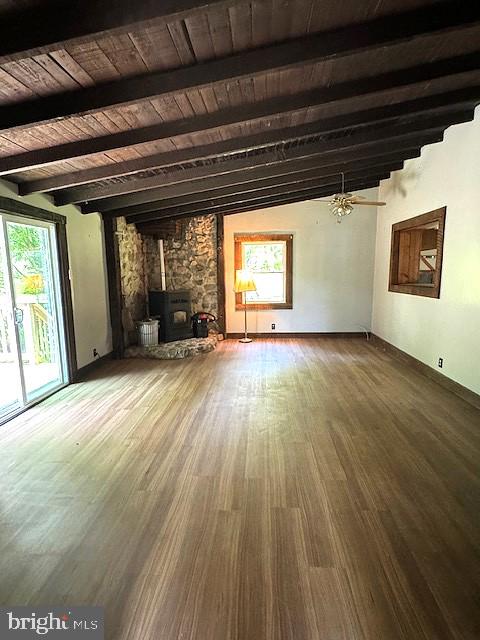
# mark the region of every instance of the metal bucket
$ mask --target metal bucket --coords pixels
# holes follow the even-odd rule
[[[159,320],[149,320],[147,321],[141,321],[137,323],[138,339],[139,345],[144,346],[151,346],[158,345],[158,328]]]

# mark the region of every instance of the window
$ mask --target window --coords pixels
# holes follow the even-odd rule
[[[436,298],[440,298],[440,288],[445,220],[446,208],[442,208],[393,225],[392,232],[389,290],[391,291]]]
[[[244,269],[251,271],[257,288],[256,292],[246,292],[246,298],[247,305],[256,309],[292,309],[292,252],[293,236],[277,234],[256,234],[254,235],[235,235],[235,270]],[[243,309],[242,294],[236,294],[236,309]]]

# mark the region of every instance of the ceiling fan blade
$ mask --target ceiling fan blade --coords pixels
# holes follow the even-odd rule
[[[369,201],[365,200],[364,201],[358,202],[354,202],[351,204],[360,205],[369,205],[382,206],[386,205],[386,202],[373,201]]]
[[[330,203],[333,201],[330,199],[312,199],[312,201],[322,202],[326,203]]]

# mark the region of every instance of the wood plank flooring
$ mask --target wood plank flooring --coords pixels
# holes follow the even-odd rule
[[[107,639],[138,640],[476,640],[480,637],[479,579],[480,412],[363,340],[322,338],[307,340],[258,340],[247,346],[227,340],[213,353],[184,361],[120,361],[107,364],[88,381],[71,386],[0,429],[0,604],[94,604],[106,606]]]

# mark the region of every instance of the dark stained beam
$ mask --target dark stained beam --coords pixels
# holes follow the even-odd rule
[[[199,11],[205,11],[210,7],[234,5],[236,0],[142,0],[136,2],[132,0],[53,0],[36,3],[38,5],[3,12],[1,16],[2,37],[0,41],[0,63],[48,52],[63,47],[66,40],[78,43],[90,40],[106,31],[118,33],[131,31],[134,26],[147,21],[153,21],[157,24],[182,20]]]
[[[325,120],[292,127],[277,129],[271,129],[265,132],[248,136],[230,139],[208,145],[155,154],[147,157],[130,160],[56,176],[33,180],[19,184],[19,195],[27,195],[37,192],[47,192],[69,188],[115,177],[135,174],[150,170],[188,162],[197,162],[224,154],[233,154],[264,147],[273,144],[283,144],[290,141],[314,135],[325,127]],[[474,106],[480,99],[480,85],[443,93],[382,107],[355,112],[334,118],[329,118],[330,126],[341,128],[386,121],[386,120],[426,114],[444,110],[454,110],[464,107]],[[62,197],[69,192],[64,190]],[[77,192],[71,190],[72,195]]]
[[[116,221],[108,218],[103,220],[103,228],[108,287],[110,317],[112,332],[112,345],[115,358],[122,358],[124,350],[124,339],[122,323],[122,299],[119,248],[118,237],[116,231]]]
[[[396,15],[383,17],[364,23],[309,35],[303,38],[239,53],[227,57],[169,71],[155,72],[31,100],[18,104],[0,106],[0,121],[2,129],[33,125],[80,113],[85,113],[202,88],[220,82],[231,82],[265,73],[270,73],[307,64],[376,49],[421,36],[444,33],[480,23],[480,6],[475,2],[445,2]],[[140,7],[146,6],[146,13],[156,14],[151,2],[137,2]],[[69,8],[69,20],[74,18],[70,2],[60,4]],[[186,3],[190,8],[197,3]],[[142,11],[136,8],[137,15]],[[169,11],[173,10],[171,3]]]
[[[195,204],[201,202],[213,204],[215,199],[232,195],[241,195],[267,189],[274,190],[282,187],[303,184],[307,182],[318,183],[327,179],[331,182],[337,181],[340,186],[340,176],[343,172],[346,176],[362,178],[367,175],[378,174],[384,174],[403,169],[403,161],[385,163],[374,162],[364,163],[353,162],[342,165],[334,165],[325,170],[310,169],[296,173],[289,173],[285,175],[256,180],[243,186],[233,185],[204,192],[192,194],[178,198],[163,200],[156,203],[156,208],[163,211],[173,207]],[[131,213],[127,216],[127,222],[143,222],[155,219],[156,211],[152,211],[139,214]]]
[[[226,300],[225,277],[225,263],[224,240],[224,218],[222,213],[216,215],[216,240],[217,262],[217,324],[220,332],[226,334]]]
[[[392,153],[390,143],[384,143],[362,147],[356,150],[345,150],[333,155],[327,154],[312,158],[302,159],[297,162],[288,163],[288,169],[286,174],[282,168],[278,175],[268,178],[266,166],[259,175],[257,181],[251,183],[253,187],[259,180],[279,180],[286,175],[295,179],[298,175],[308,176],[317,173],[317,175],[338,175],[343,170],[347,171],[362,167],[369,167],[381,164],[396,164],[411,158],[419,157],[421,152],[420,146],[442,141],[442,136],[440,133],[416,139],[417,146],[410,148],[411,142],[397,142],[396,151]],[[166,199],[120,208],[110,212],[105,212],[103,216],[136,216],[153,212],[173,201],[180,202],[195,202],[197,198],[203,199],[203,192],[199,192],[177,198]]]
[[[409,68],[313,90],[294,96],[285,96],[263,101],[259,103],[221,110],[210,114],[126,131],[40,149],[2,158],[0,158],[0,175],[40,167],[60,161],[167,138],[198,132],[202,132],[300,110],[319,105],[331,104],[343,100],[351,100],[362,96],[394,91],[404,87],[449,76],[478,71],[480,64],[480,52],[456,57],[438,62],[428,63]]]
[[[276,206],[331,196],[335,192],[331,185],[312,189],[302,190],[271,197],[269,196],[250,200],[233,205],[227,205],[223,204],[218,207],[211,207],[205,210],[193,213],[179,213],[175,215],[170,211],[166,214],[158,213],[157,221],[173,220],[211,214],[212,213],[222,213],[226,215],[248,211],[253,211]],[[344,185],[349,192],[356,192],[365,189],[374,188],[378,186],[379,180],[373,180],[369,182],[364,181],[347,183]],[[138,230],[142,233],[152,233],[152,230],[155,226],[155,222],[149,222],[136,225]],[[319,203],[319,206],[327,206]]]
[[[258,167],[259,156],[249,156],[223,162],[219,162],[180,171],[145,177],[137,176],[137,179],[118,181],[112,184],[99,186],[86,186],[81,188],[69,189],[54,193],[55,202],[58,206],[86,201],[91,202],[96,199],[146,190],[160,185],[175,184],[214,175],[219,175]],[[302,139],[307,135],[324,135],[337,132],[355,127],[392,122],[397,123],[410,122],[414,131],[417,127],[416,122],[429,124],[434,118],[435,114],[421,112],[421,115],[410,115],[404,118],[399,118],[398,114],[404,105],[400,104],[391,106],[376,108],[345,115],[324,119],[314,123],[288,128],[291,136],[295,132],[299,135],[294,139]],[[448,111],[442,110],[442,118],[450,124],[455,123],[457,118],[463,119],[469,111],[473,119],[474,111],[465,108]],[[279,152],[274,147],[271,152],[263,154],[261,158],[262,164],[278,162]],[[274,138],[274,132],[269,132],[263,135]]]
[[[391,149],[391,143],[383,142],[353,149],[348,149],[332,155],[328,154],[320,155],[318,161],[312,162],[312,158],[302,160],[288,165],[288,175],[300,172],[306,172],[313,169],[320,170],[325,169],[328,175],[330,165],[335,170],[342,171],[338,167],[343,163],[348,163],[356,159],[359,164],[365,162],[379,163],[382,159]],[[442,131],[432,134],[416,138],[414,148],[411,140],[399,141],[395,144],[396,152],[400,155],[392,160],[393,163],[420,156],[422,146],[443,141]],[[105,216],[134,216],[156,211],[161,207],[163,202],[168,202],[168,198],[135,205],[121,207],[103,214]],[[266,173],[258,178],[260,179],[267,178]],[[181,196],[181,200],[186,199],[190,196]],[[196,197],[203,192],[192,194]],[[281,175],[285,175],[282,170]]]
[[[222,205],[233,205],[254,199],[270,196],[274,197],[293,192],[312,188],[329,187],[338,192],[341,188],[341,179],[340,175],[329,176],[316,176],[298,180],[289,180],[271,185],[264,185],[263,181],[255,184],[246,189],[231,188],[207,193],[205,197],[189,203],[182,201],[178,203],[170,203],[166,207],[161,203],[158,211],[138,216],[127,216],[127,223],[139,223],[157,220],[159,210],[162,214],[166,214],[170,211],[175,212],[190,213],[204,210]],[[392,168],[386,167],[373,167],[369,169],[363,169],[344,174],[347,182],[365,182],[389,178],[391,170],[399,170],[404,165],[400,164]]]
[[[360,146],[382,141],[391,141],[393,146],[397,139],[410,139],[413,143],[416,135],[427,133],[438,132],[453,122],[444,116],[437,116],[430,119],[429,123],[420,123],[397,125],[358,132],[354,134],[333,139],[322,140],[312,143],[284,149],[283,154],[283,165],[290,160],[327,153],[333,153],[343,149],[354,149]],[[87,213],[114,210],[120,207],[149,202],[170,197],[175,197],[199,191],[205,191],[218,185],[224,185],[232,183],[239,184],[247,182],[251,180],[255,170],[251,169],[239,173],[231,177],[227,174],[221,176],[171,185],[160,186],[135,193],[104,198],[82,205],[82,212]],[[456,118],[454,122],[471,120],[472,115],[469,111],[463,120]],[[261,156],[257,162],[262,163]]]
[[[293,193],[297,194],[302,193],[306,196],[312,192],[317,192],[320,188],[325,189],[330,193],[341,191],[339,177],[336,179],[330,178],[306,181],[305,183],[290,185],[283,185],[273,189],[269,188],[256,190],[252,192],[247,192],[226,197],[215,198],[207,201],[161,210],[159,212],[170,217],[178,215],[194,215],[207,209],[213,212],[224,211],[225,207],[238,206],[258,201],[262,201],[266,198],[287,197]],[[377,185],[382,180],[389,178],[390,173],[386,172],[382,174],[371,174],[359,172],[357,175],[353,173],[346,177],[346,190],[351,185],[370,183]]]

